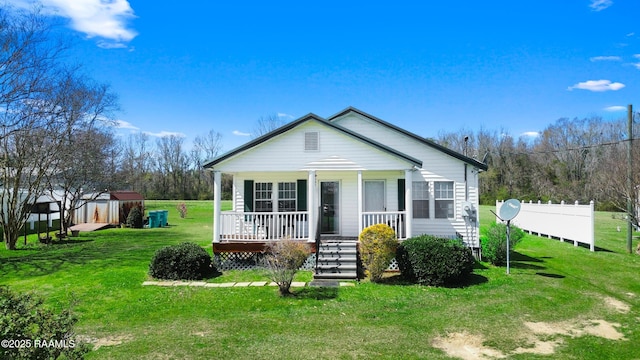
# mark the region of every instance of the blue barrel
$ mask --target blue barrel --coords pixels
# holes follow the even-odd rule
[[[158,211],[149,211],[149,228],[155,228],[160,226],[159,223],[159,215]]]
[[[160,227],[166,227],[168,223],[168,210],[160,210],[158,211],[159,217],[159,221]]]

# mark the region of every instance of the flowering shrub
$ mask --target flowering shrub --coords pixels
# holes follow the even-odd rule
[[[185,203],[181,203],[176,206],[181,218],[185,218],[187,215],[187,211],[188,213],[187,207]]]
[[[363,230],[359,237],[360,243],[360,251],[366,275],[368,275],[371,281],[376,282],[380,281],[385,271],[395,256],[396,250],[399,244],[394,230],[386,224],[378,224],[367,227]]]

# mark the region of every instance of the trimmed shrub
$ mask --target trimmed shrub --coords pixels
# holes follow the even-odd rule
[[[473,272],[475,261],[471,249],[466,246],[459,239],[448,239],[427,235],[422,235],[404,241],[397,249],[396,258],[402,276],[407,280],[424,285],[438,286],[443,285],[454,285],[462,281]]]
[[[142,228],[143,226],[143,216],[142,212],[140,208],[136,206],[136,207],[131,208],[127,217],[126,222],[127,227],[134,228]]]
[[[299,269],[304,263],[310,254],[310,250],[306,243],[289,239],[284,239],[271,242],[266,246],[266,254],[264,258],[265,265],[268,270],[270,279],[278,285],[280,295],[290,295],[290,287],[295,275]]]
[[[366,275],[374,282],[380,281],[385,271],[395,256],[396,250],[399,244],[394,230],[386,224],[376,224],[368,227],[363,230],[359,236],[360,246],[360,252],[365,270]]]
[[[59,314],[43,306],[43,298],[30,293],[17,293],[4,286],[0,286],[0,327],[3,341],[8,340],[14,342],[0,348],[0,359],[82,359],[89,350],[88,346],[77,339],[73,328],[77,321],[70,309],[63,309]]]
[[[207,253],[205,249],[194,243],[185,242],[180,244],[161,248],[154,255],[151,261],[149,269],[149,274],[156,279],[177,280],[199,280],[211,276],[217,272],[212,262],[211,256]]]
[[[501,265],[506,264],[506,248],[507,244],[506,231],[506,225],[502,223],[492,223],[481,238],[482,256],[484,260],[488,261],[494,265]],[[524,231],[516,226],[512,225],[510,227],[510,248],[512,251],[525,235]]]

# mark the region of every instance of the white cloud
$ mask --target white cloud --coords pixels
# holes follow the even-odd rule
[[[128,122],[123,120],[116,120],[115,123],[115,127],[119,129],[126,129],[135,130],[139,130],[139,128]]]
[[[617,112],[626,111],[627,109],[627,107],[625,106],[609,106],[604,108],[604,110],[608,112]]]
[[[597,12],[605,9],[613,5],[613,1],[611,0],[592,0],[589,6],[592,10]]]
[[[620,90],[626,86],[621,83],[617,82],[613,82],[613,83],[609,80],[590,80],[585,82],[581,82],[570,87],[567,89],[570,91],[574,89],[578,89],[587,90],[595,92],[614,91]]]
[[[75,30],[85,34],[90,38],[96,37],[111,40],[111,43],[125,43],[130,41],[138,35],[136,31],[130,28],[128,22],[132,19],[136,17],[132,8],[127,0],[9,0],[9,4],[22,8],[32,8],[35,3],[41,5],[44,12],[53,15],[68,18],[71,22],[71,27]],[[114,45],[108,48],[115,48]]]
[[[621,57],[617,56],[595,56],[597,57],[592,57],[591,56],[590,61],[594,62],[601,61],[621,61],[622,59]]]
[[[277,116],[280,118],[285,118],[294,119],[294,116],[284,113],[277,113]]]
[[[157,133],[149,132],[146,131],[142,133],[149,135],[150,136],[162,138],[163,137],[168,137],[173,136],[183,138],[187,136],[183,133],[177,132],[161,131]]]
[[[233,135],[247,137],[252,135],[250,133],[246,133],[236,130],[235,129],[232,133]]]
[[[536,137],[540,136],[540,132],[533,131],[529,131],[520,134],[521,137]]]
[[[634,54],[633,57],[636,58],[640,59],[640,54]]]
[[[631,37],[635,35],[635,34],[636,33],[633,32],[629,33],[625,36],[630,37]]]
[[[117,42],[113,42],[101,40],[97,42],[97,46],[104,49],[111,49],[124,48],[128,48],[127,44]]]

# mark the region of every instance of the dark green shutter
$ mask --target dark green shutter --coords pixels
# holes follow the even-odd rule
[[[252,212],[253,210],[254,194],[254,181],[252,180],[244,180],[244,211],[247,212]]]
[[[405,179],[398,179],[398,211],[402,211],[406,210],[405,201]]]
[[[307,180],[301,179],[302,180],[297,180],[297,211],[307,211]]]

